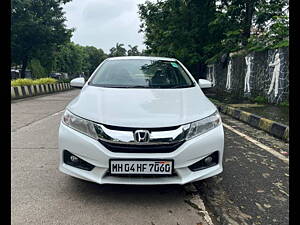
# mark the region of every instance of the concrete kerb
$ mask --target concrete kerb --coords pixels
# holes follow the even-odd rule
[[[11,99],[13,100],[23,98],[40,95],[44,94],[60,92],[72,89],[69,83],[58,83],[54,84],[43,84],[37,85],[23,86],[19,86],[11,87]]]
[[[227,105],[220,103],[214,103],[217,107],[219,111],[232,117],[239,120],[244,122],[256,128],[263,130],[272,135],[285,141],[285,142],[289,142],[289,126],[270,120],[248,112],[243,111]]]

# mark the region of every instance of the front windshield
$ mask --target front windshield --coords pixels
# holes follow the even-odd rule
[[[158,60],[140,59],[121,59],[119,60],[108,60],[101,66],[92,79],[89,84],[92,85],[104,87],[133,88],[179,88],[190,87],[194,86],[193,82],[183,69],[177,62],[169,61]]]

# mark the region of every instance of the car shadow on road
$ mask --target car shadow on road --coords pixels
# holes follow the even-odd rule
[[[102,185],[91,182],[86,181],[71,177],[69,177],[69,181],[65,191],[71,194],[75,198],[79,198],[84,201],[85,200],[91,202],[96,202],[101,200],[101,202],[106,201],[114,202],[120,204],[137,204],[141,205],[146,204],[149,206],[149,204],[157,205],[158,202],[162,202],[170,204],[173,204],[180,201],[181,202],[187,194],[185,191],[184,186],[178,185],[129,185],[107,184]]]
[[[190,195],[185,190],[184,186],[176,185],[116,185],[108,184],[102,185],[90,182],[67,176],[59,184],[59,190],[56,194],[56,198],[60,199],[58,203],[53,204],[53,212],[57,211],[57,205],[59,204],[62,212],[67,215],[72,214],[72,218],[76,218],[76,220],[81,221],[85,218],[96,218],[108,222],[102,224],[157,224],[162,224],[171,225],[176,224],[185,225],[196,224],[202,222],[202,217],[195,208],[186,202],[186,198]]]

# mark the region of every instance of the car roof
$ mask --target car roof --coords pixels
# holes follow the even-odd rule
[[[109,60],[121,60],[136,59],[140,59],[153,60],[157,60],[172,61],[176,61],[176,59],[174,58],[161,57],[145,56],[121,56],[119,57],[111,57],[106,59]]]

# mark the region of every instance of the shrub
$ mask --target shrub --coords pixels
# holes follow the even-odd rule
[[[25,78],[26,79],[20,79],[12,80],[11,82],[11,86],[22,86],[29,85],[46,84],[57,83],[57,80],[53,78],[42,78],[34,80]]]
[[[11,82],[11,86],[21,86],[28,85],[32,85],[33,81],[30,79],[24,78],[26,79],[20,79],[12,80]]]
[[[289,102],[288,101],[284,101],[280,103],[279,106],[284,107],[289,107]]]
[[[268,102],[267,98],[263,96],[258,96],[256,97],[252,100],[256,103],[260,104],[264,104]]]
[[[57,81],[60,83],[70,83],[71,79],[67,78],[62,78]]]
[[[41,78],[46,76],[46,72],[43,66],[41,65],[39,60],[37,59],[32,59],[29,65],[29,69],[31,70],[34,77],[37,78]]]
[[[40,84],[48,84],[57,83],[57,80],[53,78],[41,78],[39,79],[33,80],[33,84],[35,85]]]

